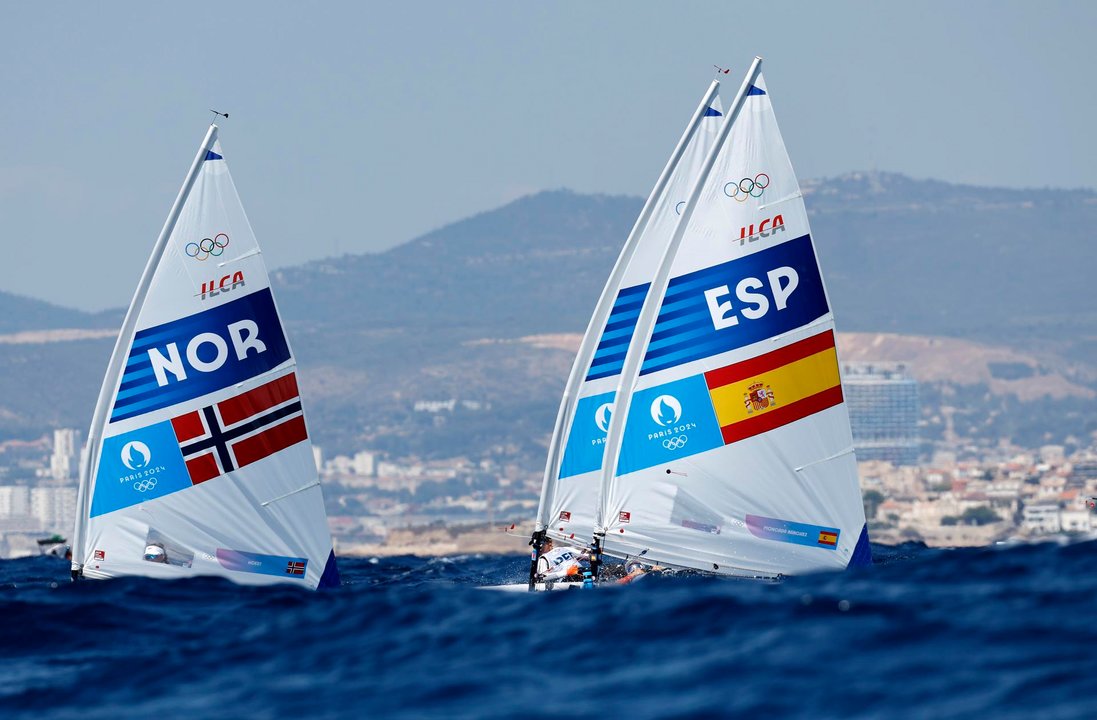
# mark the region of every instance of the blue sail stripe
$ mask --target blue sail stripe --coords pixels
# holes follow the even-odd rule
[[[599,344],[592,359],[592,363],[596,362],[601,358],[623,347],[627,347],[632,337],[631,334],[620,338]]]
[[[586,381],[591,381],[614,376],[619,374],[622,368],[621,364],[616,365],[616,366],[597,371],[592,370],[586,377]]]
[[[634,328],[639,317],[639,313],[630,316],[619,318],[607,323],[603,331],[614,331],[622,329],[629,329]]]
[[[604,366],[611,363],[615,363],[620,364],[623,360],[627,350],[621,350],[616,352],[607,352],[597,357],[592,361],[591,366],[593,368]]]
[[[688,323],[684,323],[664,333],[660,333],[660,337],[652,339],[648,346],[647,358],[651,356],[653,351],[659,351],[669,347],[690,344],[693,339],[706,336],[711,333],[712,326],[710,318],[692,319]]]
[[[599,349],[606,346],[616,344],[622,340],[627,342],[633,333],[634,325],[632,326],[623,328],[616,330],[605,332],[598,346]]]
[[[144,383],[146,377],[154,375],[150,365],[149,367],[128,372],[124,375],[119,387],[121,391]]]
[[[637,285],[622,289],[618,292],[618,301],[622,298],[640,294],[646,295],[648,289],[651,283],[644,283]]]
[[[174,393],[166,394],[156,393],[138,401],[134,399],[116,404],[112,413],[111,422],[122,420],[137,416],[156,409],[167,407],[187,399],[185,395],[178,395]]]

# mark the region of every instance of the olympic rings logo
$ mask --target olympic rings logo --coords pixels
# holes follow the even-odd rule
[[[753,178],[743,178],[737,182],[733,181],[726,183],[723,189],[726,196],[740,202],[745,202],[748,197],[760,198],[770,183],[770,179],[768,175],[764,173],[759,173]]]
[[[133,488],[137,491],[143,493],[156,487],[158,481],[154,478],[148,478],[150,479],[141,480],[134,483]]]
[[[677,450],[682,448],[686,445],[688,438],[685,434],[677,437],[665,439],[662,442],[663,447],[668,450]]]
[[[194,258],[199,261],[205,261],[211,256],[217,257],[222,255],[225,248],[229,245],[230,241],[229,236],[224,233],[219,233],[212,238],[204,238],[199,242],[189,242],[185,247],[185,252],[187,256]]]

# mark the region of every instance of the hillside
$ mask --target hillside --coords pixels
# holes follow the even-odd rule
[[[0,290],[0,335],[47,329],[94,328],[107,328],[119,325],[122,318],[122,310],[110,310],[97,313],[85,313],[78,310],[58,306],[44,301],[10,293]]]
[[[452,224],[382,253],[343,256],[276,271],[272,279],[300,362],[313,425],[322,443],[337,449],[360,447],[362,442],[435,452],[516,438],[534,455],[551,421],[571,358],[569,350],[520,338],[580,333],[642,201],[636,198],[580,195],[563,190],[540,193]],[[1088,280],[1097,252],[1080,230],[1097,222],[1097,194],[1087,191],[979,189],[874,172],[804,183],[818,249],[841,331],[880,334],[858,353],[867,359],[906,359],[941,373],[927,381],[927,399],[939,398],[943,382],[971,389],[973,417],[1001,401],[1043,408],[1037,415],[1054,425],[1057,411],[1065,419],[1059,435],[1089,431],[1082,420],[1097,388],[1097,307]],[[34,434],[54,425],[86,425],[110,347],[111,339],[95,333],[57,334],[58,329],[117,328],[120,312],[90,315],[0,293],[0,395],[0,434]],[[458,426],[423,426],[410,409],[415,399],[468,398],[490,403],[491,411],[463,416]],[[957,360],[969,340],[993,350],[978,371]],[[54,330],[48,335],[26,334],[32,330]]]

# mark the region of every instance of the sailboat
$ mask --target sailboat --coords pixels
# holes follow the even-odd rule
[[[312,589],[340,584],[312,447],[302,408],[296,363],[274,300],[265,263],[229,173],[216,124],[210,124],[150,256],[124,320],[102,384],[89,431],[87,459],[81,468],[72,559],[72,578],[223,576],[244,585],[284,583]]]
[[[816,256],[802,195],[774,116],[770,96],[757,57],[711,140],[691,127],[700,162],[680,144],[643,210],[594,312],[565,390],[552,439],[534,534],[529,588],[535,588],[537,558],[545,537],[581,544],[591,540],[591,566],[596,577],[604,555],[617,558],[642,557],[648,563],[736,576],[768,577],[870,564],[871,556],[847,410],[842,394],[831,307]],[[571,463],[585,451],[587,462],[582,491],[569,487]],[[600,368],[612,369],[612,384],[595,385]]]

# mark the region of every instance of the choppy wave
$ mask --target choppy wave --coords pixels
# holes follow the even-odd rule
[[[936,551],[913,545],[876,549],[877,565],[864,571],[808,576],[771,584],[700,577],[650,578],[631,587],[539,594],[486,592],[477,585],[522,581],[527,565],[523,558],[341,559],[344,588],[315,595],[292,588],[243,588],[222,580],[68,582],[66,564],[50,557],[0,562],[0,718],[91,718],[636,717],[764,716],[771,718],[1096,718],[1097,603],[1096,543],[1021,546],[1002,549]]]

